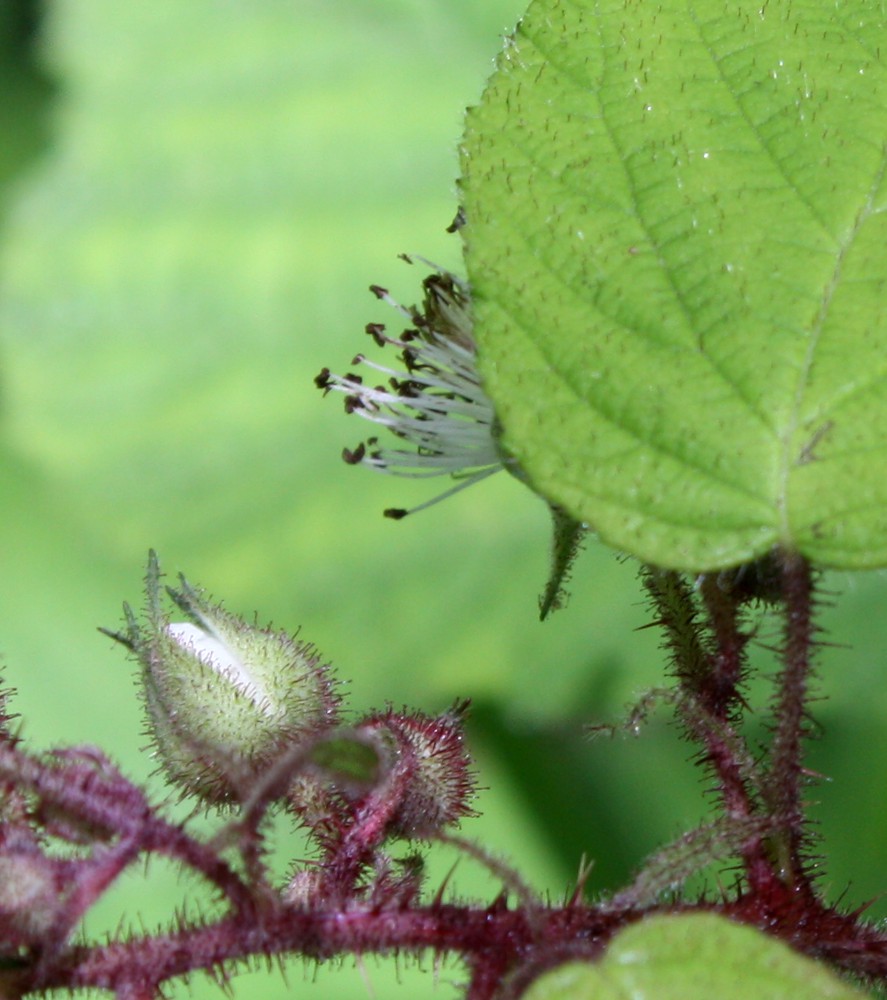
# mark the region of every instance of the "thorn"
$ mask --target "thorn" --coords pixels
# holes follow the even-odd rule
[[[487,908],[487,913],[492,914],[505,911],[508,909],[507,901],[508,899],[508,889],[502,889],[498,895],[493,900]]]
[[[800,769],[800,774],[805,777],[815,780],[829,782],[833,779],[827,775],[807,767],[802,766]]]
[[[567,909],[573,908],[579,905],[582,900],[588,880],[593,870],[595,862],[586,858],[584,852],[580,860],[575,889],[566,904]]]
[[[430,908],[433,911],[439,908],[442,904],[444,894],[455,871],[459,864],[458,857],[446,874],[431,902]]]

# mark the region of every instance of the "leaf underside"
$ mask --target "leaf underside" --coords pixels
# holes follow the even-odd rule
[[[468,111],[463,150],[464,237],[482,371],[503,428],[502,442],[536,490],[616,547],[662,567],[701,571],[747,562],[779,544],[835,568],[887,566],[887,259],[887,73],[879,57],[887,16],[868,0],[826,5],[817,0],[649,3],[645,0],[536,0],[504,50],[479,106]]]

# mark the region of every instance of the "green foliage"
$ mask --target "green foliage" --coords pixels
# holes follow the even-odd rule
[[[501,58],[481,104],[469,114],[463,159],[464,230],[482,366],[503,426],[503,443],[539,492],[594,528],[609,543],[655,565],[707,571],[746,562],[780,543],[828,566],[856,568],[887,565],[887,410],[884,406],[885,239],[887,235],[885,162],[887,73],[878,55],[884,32],[883,11],[862,0],[824,7],[819,2],[741,2],[726,9],[716,0],[662,5],[536,0]]]
[[[866,995],[847,985],[818,963],[797,954],[784,944],[755,930],[714,915],[696,914],[676,917],[655,917],[640,921],[619,934],[598,963],[569,962],[540,977],[524,995],[525,1000],[708,1000],[717,996],[718,1000],[780,1000],[858,1000]]]
[[[362,289],[371,281],[401,282],[404,302],[418,294],[413,275],[400,276],[394,253],[416,249],[451,267],[457,254],[441,232],[454,210],[447,148],[459,131],[460,105],[478,91],[486,59],[520,3],[409,3],[317,2],[260,6],[166,3],[148,6],[51,2],[43,55],[62,91],[54,111],[55,146],[16,193],[2,248],[3,416],[0,545],[4,558],[0,644],[32,736],[68,742],[99,739],[137,766],[138,706],[118,657],[91,629],[113,615],[148,544],[156,544],[247,613],[258,605],[288,629],[303,623],[320,646],[355,677],[356,701],[377,704],[392,696],[431,707],[470,692],[494,718],[477,736],[484,774],[483,820],[470,829],[554,888],[567,878],[538,858],[544,824],[572,870],[582,850],[601,858],[592,887],[624,879],[624,869],[601,876],[614,856],[629,867],[695,809],[695,778],[685,766],[686,749],[651,727],[642,740],[590,748],[575,735],[590,715],[608,717],[641,688],[662,680],[650,633],[632,633],[644,620],[632,571],[593,547],[572,584],[575,608],[544,630],[531,620],[544,562],[545,512],[503,478],[413,524],[391,525],[377,516],[383,506],[407,502],[398,485],[338,465],[342,434],[308,385],[319,365],[354,354],[356,332],[368,318],[387,320]],[[882,888],[883,809],[871,789],[883,783],[881,653],[882,581],[854,582],[846,606],[858,613],[833,625],[835,640],[853,639],[858,652],[831,651],[840,681],[828,735],[815,766],[837,780],[824,789],[835,895],[853,878],[853,900],[869,898]],[[110,900],[108,925],[134,907],[150,923],[183,888],[156,865],[128,900]],[[811,291],[781,210],[757,224],[764,250]],[[712,428],[684,378],[690,428],[699,446],[742,427]],[[846,210],[845,173],[808,166],[805,177],[833,187],[823,207]],[[556,351],[582,351],[580,336],[546,311],[533,331],[557,337]],[[634,282],[632,249],[603,242],[597,259]],[[518,229],[532,207],[522,181],[496,221]],[[867,503],[881,467],[873,450],[852,496]],[[378,995],[396,995],[394,966],[369,967]],[[16,129],[37,128],[30,104],[5,105]],[[852,498],[837,465],[820,496]],[[598,151],[590,190],[606,189],[611,171]],[[843,108],[841,128],[876,94],[865,75],[866,97]],[[289,995],[276,976],[255,986],[256,996]],[[341,976],[323,972],[319,988],[346,995]],[[763,338],[745,325],[736,339],[762,353]],[[488,351],[518,349],[516,336],[495,346],[492,321]],[[535,774],[543,779],[511,796],[510,785]],[[648,291],[634,306],[659,318]],[[563,265],[565,275],[589,263],[574,254]],[[612,469],[604,462],[592,478],[607,487]],[[195,996],[219,995],[215,987],[197,983]],[[236,995],[251,996],[249,979],[240,978]],[[863,822],[846,830],[850,807]],[[571,813],[558,821],[555,802]]]

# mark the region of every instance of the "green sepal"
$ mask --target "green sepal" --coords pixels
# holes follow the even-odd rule
[[[565,589],[574,563],[579,553],[588,530],[588,526],[568,513],[556,504],[548,504],[552,519],[552,541],[550,574],[544,590],[540,597],[540,620],[545,620],[550,613],[562,609],[565,605],[569,595]]]

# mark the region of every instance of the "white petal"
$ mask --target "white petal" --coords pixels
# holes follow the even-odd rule
[[[194,624],[186,622],[170,623],[166,626],[166,631],[183,649],[197,657],[200,661],[219,675],[229,680],[235,687],[256,704],[266,710],[270,710],[267,697],[256,680],[251,674],[248,666],[227,643]]]

